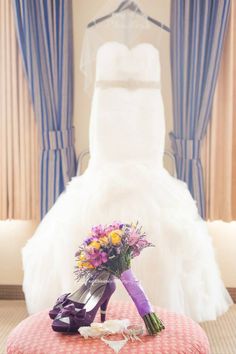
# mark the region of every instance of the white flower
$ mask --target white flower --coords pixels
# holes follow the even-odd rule
[[[112,333],[114,333],[113,334],[122,332],[125,329],[130,325],[130,321],[127,319],[123,319],[125,320],[108,320],[103,323],[104,329],[108,330],[106,331]]]
[[[96,337],[100,337],[102,336],[104,332],[102,331],[98,328],[94,327],[89,327],[90,326],[86,327],[80,327],[79,330],[78,330],[81,335],[82,336],[87,339],[87,338],[91,337],[96,338]]]
[[[84,327],[80,327],[78,331],[86,339],[90,337],[95,338],[104,336],[106,334],[113,333],[111,334],[120,333],[124,330],[130,325],[130,321],[127,319],[123,319],[125,320],[110,320],[106,321],[103,323],[97,323],[95,322],[90,325],[92,326]]]

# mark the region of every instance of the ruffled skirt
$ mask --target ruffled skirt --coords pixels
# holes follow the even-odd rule
[[[157,305],[186,315],[197,321],[213,320],[227,310],[232,301],[222,282],[215,257],[211,239],[208,233],[206,223],[199,217],[195,203],[184,183],[171,177],[165,169],[157,170],[141,164],[126,163],[106,165],[98,170],[91,167],[80,177],[73,178],[64,192],[41,222],[34,235],[27,243],[23,250],[24,281],[23,286],[29,312],[33,313],[42,309],[52,306],[59,295],[74,290],[77,286],[74,275],[75,257],[75,252],[89,232],[92,226],[97,224],[110,223],[115,220],[128,223],[138,221],[146,232],[149,240],[157,246],[145,249],[140,256],[133,260],[133,271],[141,282],[153,305]],[[114,297],[126,296],[123,287],[119,285]]]

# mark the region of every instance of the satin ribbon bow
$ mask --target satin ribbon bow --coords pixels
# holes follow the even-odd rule
[[[60,314],[60,318],[65,317],[72,317],[72,318],[76,317],[76,319],[81,319],[81,320],[85,318],[86,310],[84,309],[79,309],[77,312],[74,304],[68,304],[61,310]]]
[[[66,293],[68,294],[64,294],[62,295],[57,299],[55,307],[57,307],[61,305],[67,298],[70,294],[71,293]]]

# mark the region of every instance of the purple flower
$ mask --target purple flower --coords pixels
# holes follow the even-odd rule
[[[88,238],[84,241],[85,246],[86,245],[87,245],[91,243],[93,241],[97,241],[97,238],[93,236],[92,236]]]
[[[101,252],[98,250],[94,249],[88,254],[88,258],[91,264],[95,267],[97,267],[101,265],[102,264],[107,262],[108,258],[107,254],[105,252]]]
[[[132,254],[131,252],[132,256],[132,258],[136,257],[140,255],[140,249],[139,248],[135,246],[132,250]]]
[[[105,235],[105,231],[103,226],[102,225],[98,225],[91,228],[93,229],[91,230],[93,235],[96,237],[100,237]]]
[[[116,222],[114,222],[111,224],[106,226],[105,231],[106,235],[107,234],[114,230],[121,229],[122,229],[123,225],[122,223],[118,222],[114,221]]]

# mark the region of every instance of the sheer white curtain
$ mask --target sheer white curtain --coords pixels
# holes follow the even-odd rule
[[[39,204],[38,155],[38,142],[36,125],[27,83],[24,75],[22,62],[18,47],[15,29],[13,8],[10,0],[1,0],[0,3],[0,219],[34,219],[38,218],[39,212]]]
[[[212,117],[204,144],[202,153],[206,198],[206,212],[208,220],[215,220],[220,219],[226,221],[236,220],[236,2],[232,1],[229,21],[224,44],[223,52],[217,84],[213,104]]]

